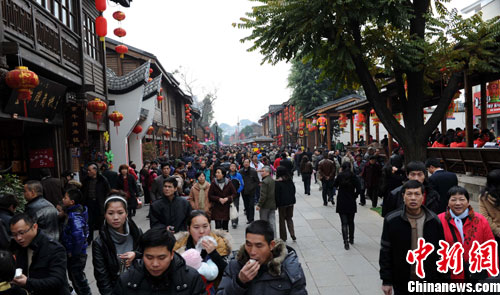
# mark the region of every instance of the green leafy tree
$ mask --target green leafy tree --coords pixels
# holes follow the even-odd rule
[[[253,132],[253,128],[249,125],[247,126],[246,126],[239,132],[243,134],[248,138]]]
[[[464,20],[454,11],[450,13],[444,6],[445,0],[430,1],[386,0],[260,0],[258,5],[242,19],[238,27],[252,30],[251,35],[241,40],[253,42],[250,51],[257,50],[264,56],[263,62],[277,63],[282,60],[288,61],[298,58],[311,62],[314,67],[321,69],[321,77],[330,79],[334,84],[341,83],[345,88],[356,89],[361,86],[384,126],[404,148],[407,160],[425,160],[427,139],[442,119],[453,96],[462,86],[464,78],[476,71],[491,71],[497,68],[499,47],[497,42],[500,32],[499,18],[486,22],[477,17],[471,20]],[[423,121],[424,102],[429,100],[438,104],[427,122]],[[389,99],[394,110],[403,111],[404,127],[396,121],[388,105]],[[447,72],[445,83],[440,83],[444,75],[440,70],[444,65]]]
[[[24,209],[27,202],[24,196],[24,187],[21,181],[17,175],[13,174],[6,174],[0,176],[0,193],[6,193],[11,194],[15,196],[18,202],[18,206],[16,208],[16,213],[24,212]]]
[[[201,110],[202,114],[201,121],[204,126],[210,125],[214,117],[214,114],[213,105],[217,97],[217,94],[215,90],[213,93],[208,93],[204,98],[201,103]]]

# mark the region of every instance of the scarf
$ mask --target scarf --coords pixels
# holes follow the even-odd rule
[[[216,182],[218,186],[219,186],[221,190],[223,190],[226,180],[225,178],[220,179],[222,180],[216,179]]]
[[[208,185],[208,183],[206,180],[203,185],[198,182],[199,191],[198,206],[198,207],[200,210],[204,210],[205,206],[205,199],[206,193],[205,191]]]
[[[451,209],[449,211],[452,218],[454,219],[455,223],[456,226],[459,232],[462,239],[462,243],[464,242],[463,225],[462,219],[467,217],[469,214],[469,209],[467,208],[463,213],[457,216],[455,215]],[[451,228],[450,230],[452,230]]]

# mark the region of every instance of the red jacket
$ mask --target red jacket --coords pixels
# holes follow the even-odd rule
[[[477,240],[481,244],[489,240],[495,240],[492,231],[486,218],[479,213],[474,211],[470,205],[469,207],[469,216],[466,220],[463,226],[464,238],[464,242],[462,243],[464,250],[463,256],[465,261],[469,261],[469,252],[474,240]],[[453,236],[450,230],[449,221],[455,233],[455,235],[459,240],[461,239],[460,234],[455,224],[455,223],[448,210],[438,215],[443,227],[445,239],[450,245],[454,244]],[[451,279],[464,279],[464,274],[463,272],[457,275],[451,274]]]
[[[465,142],[456,143],[458,142],[452,142],[450,145],[450,147],[467,147],[467,143]]]

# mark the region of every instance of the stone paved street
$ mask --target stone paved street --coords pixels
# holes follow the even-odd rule
[[[358,206],[358,212],[355,218],[356,227],[354,244],[349,251],[344,250],[340,226],[340,220],[334,206],[323,207],[321,197],[321,192],[318,185],[312,185],[311,196],[304,196],[303,184],[299,177],[294,177],[297,193],[297,202],[294,213],[297,241],[293,242],[289,237],[288,244],[296,250],[302,263],[307,280],[307,289],[310,294],[341,294],[345,295],[354,294],[381,294],[378,267],[379,246],[383,220],[378,214],[369,209],[368,205],[364,207]],[[236,230],[230,229],[234,243],[233,248],[237,248],[244,242],[244,225],[240,220],[240,225]],[[146,207],[137,211],[137,216],[133,218],[144,231],[149,228],[149,220],[145,218],[150,207]],[[91,285],[93,294],[98,294],[93,273],[91,258],[91,253],[89,253],[86,272]],[[241,211],[242,216],[241,220],[246,221]]]

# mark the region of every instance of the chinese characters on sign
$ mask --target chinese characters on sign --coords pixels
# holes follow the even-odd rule
[[[85,109],[83,106],[76,103],[69,103],[66,109],[64,118],[65,122],[66,142],[68,146],[73,147],[79,147],[86,144],[87,139],[86,116]]]
[[[29,167],[32,168],[50,168],[54,167],[54,164],[53,149],[49,148],[48,149],[44,149],[32,150],[29,151],[29,155],[30,163]]]
[[[478,241],[474,241],[469,252],[469,271],[472,273],[478,273],[486,269],[491,276],[497,276],[499,273],[497,246],[496,240],[489,240],[480,245]],[[436,263],[438,272],[445,273],[449,270],[453,270],[453,274],[460,274],[463,270],[463,259],[464,249],[462,244],[457,242],[450,246],[446,241],[439,241],[440,249],[436,251],[440,258]],[[417,276],[423,279],[425,278],[425,273],[423,265],[424,261],[434,250],[434,246],[430,243],[426,243],[423,238],[419,238],[417,249],[408,251],[406,259],[409,264],[416,264],[416,272]]]

